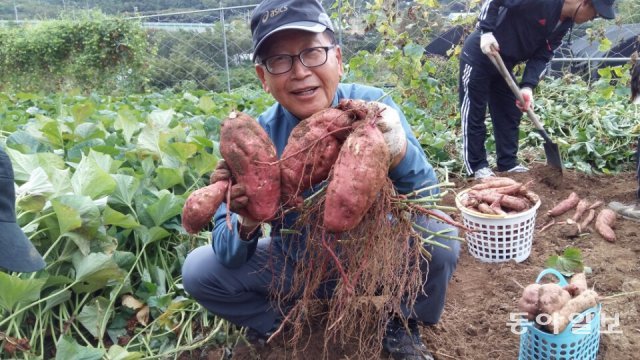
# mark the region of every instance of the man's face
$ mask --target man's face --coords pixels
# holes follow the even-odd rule
[[[598,15],[591,1],[587,0],[583,0],[582,5],[576,14],[574,20],[575,24],[581,24],[594,19]]]
[[[340,48],[337,46],[327,51],[327,62],[320,66],[308,68],[300,62],[299,58],[295,57],[290,71],[276,75],[269,73],[264,65],[256,65],[256,72],[262,83],[264,90],[271,94],[279,103],[299,119],[305,119],[313,114],[331,106],[338,84],[343,73],[343,67]],[[309,48],[333,45],[324,33],[315,33],[298,30],[285,30],[276,33],[267,40],[262,47],[264,51],[261,57],[263,60],[275,55],[296,55]]]

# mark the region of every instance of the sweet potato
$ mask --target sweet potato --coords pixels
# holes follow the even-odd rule
[[[555,334],[561,333],[576,316],[588,309],[597,305],[598,301],[598,294],[592,290],[586,290],[570,300],[560,309],[550,314],[550,321],[546,326],[547,330]],[[599,324],[594,324],[594,326],[599,326]]]
[[[477,190],[481,190],[493,188],[497,188],[516,184],[518,182],[510,178],[504,177],[489,177],[481,180],[482,182],[478,184],[473,185],[470,189]]]
[[[616,214],[613,210],[605,208],[599,212],[596,218],[595,224],[595,228],[598,233],[606,240],[613,243],[616,239],[616,235],[613,229],[616,219]]]
[[[248,115],[241,112],[233,112],[222,123],[220,135],[220,151],[231,171],[233,177],[240,184],[244,185],[249,200],[245,210],[256,220],[261,221],[272,219],[278,209],[281,191],[280,182],[280,169],[277,165],[277,157],[275,147],[267,134],[257,121]]]
[[[547,215],[552,216],[559,216],[572,209],[577,205],[580,200],[578,196],[574,191],[568,197],[560,202],[550,210],[547,213]]]
[[[576,290],[575,294],[572,294],[573,296],[578,295],[587,290],[588,288],[586,280],[586,276],[584,272],[580,272],[582,273],[577,273],[573,275],[570,279],[570,285],[574,285],[576,289]]]
[[[469,192],[474,196],[482,201],[487,203],[492,204],[497,201],[500,203],[501,207],[513,210],[519,212],[528,209],[530,205],[527,200],[515,196],[499,194],[492,189],[488,189],[475,192]]]
[[[587,228],[588,225],[592,222],[595,217],[595,211],[594,209],[590,209],[586,216],[583,219],[579,226],[580,231],[581,231]]]
[[[331,178],[327,190],[323,220],[325,228],[332,232],[339,232],[351,230],[358,225],[374,201],[385,181],[391,160],[390,154],[381,131],[372,122],[364,121],[349,136],[342,147],[338,158],[334,166]]]
[[[547,284],[540,285],[538,296],[539,294],[539,312],[542,314],[551,314],[562,309],[565,305],[571,298],[570,293],[559,285],[555,283],[551,283]]]
[[[576,206],[576,209],[574,214],[571,219],[575,222],[578,222],[579,220],[588,208],[590,204],[588,200],[584,199],[581,199]]]
[[[302,200],[299,194],[316,184],[327,179],[331,169],[338,157],[340,149],[354,118],[347,112],[334,108],[328,108],[305,119],[295,126],[290,135],[282,155],[280,167],[281,171],[282,201],[286,204],[295,206],[300,205]]]
[[[531,321],[535,319],[539,312],[538,308],[539,306],[539,292],[541,285],[537,283],[534,283],[529,285],[524,289],[521,297],[518,302],[518,307],[519,311],[526,313],[526,318]]]
[[[229,185],[229,181],[219,181],[215,183],[197,190],[190,194],[183,207],[182,216],[182,224],[186,231],[191,234],[195,234],[204,228],[211,220],[214,214],[223,201]]]

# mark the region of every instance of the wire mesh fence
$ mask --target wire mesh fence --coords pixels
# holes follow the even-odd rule
[[[257,4],[256,0],[233,2],[234,6],[230,6],[231,1],[205,1],[171,0],[107,2],[100,1],[38,0],[0,1],[0,18],[4,24],[27,26],[35,22],[50,19],[74,20],[84,18],[96,12],[137,21],[146,29],[150,46],[148,54],[148,84],[154,88],[193,87],[221,91],[258,81],[250,70],[252,45],[249,26],[251,14]],[[628,61],[631,52],[638,49],[640,30],[640,4],[637,0],[618,0],[618,17],[616,21],[598,20],[574,27],[571,37],[557,52],[549,67],[552,74],[568,72],[590,72],[607,65],[619,65]],[[420,14],[411,13],[416,6],[415,1],[383,1],[383,5],[396,12],[399,18],[408,18],[403,29],[411,33],[410,37],[424,45],[426,54],[448,56],[450,50],[463,41],[464,37],[472,28],[481,3],[476,0],[442,0],[435,6]],[[343,49],[343,55],[346,61],[360,50],[374,51],[380,39],[375,35],[379,29],[366,28],[364,19],[370,15],[369,2],[364,0],[324,0],[324,6],[331,12],[336,26],[337,38]]]

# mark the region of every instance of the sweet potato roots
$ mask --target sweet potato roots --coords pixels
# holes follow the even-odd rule
[[[280,178],[280,168],[276,165],[277,159],[275,147],[267,134],[257,121],[248,115],[241,112],[233,112],[222,123],[220,135],[220,152],[230,168],[233,178],[239,183],[244,185],[249,199],[246,210],[255,220],[261,221],[270,220],[275,216],[280,204],[281,185]]]

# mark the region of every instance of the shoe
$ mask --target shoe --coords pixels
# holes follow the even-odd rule
[[[484,168],[479,169],[474,172],[474,178],[477,180],[495,176],[494,172],[489,168],[488,167],[484,167]]]
[[[528,172],[529,170],[529,168],[523,165],[519,164],[508,170],[507,171],[507,172],[516,173],[521,173]]]
[[[408,319],[406,325],[398,318],[394,318],[388,323],[385,335],[383,339],[383,349],[390,354],[393,359],[398,360],[433,360],[433,357],[422,340],[416,320]]]
[[[624,218],[633,221],[640,222],[640,203],[628,205],[613,201],[615,202],[609,202],[608,207],[617,213]]]

